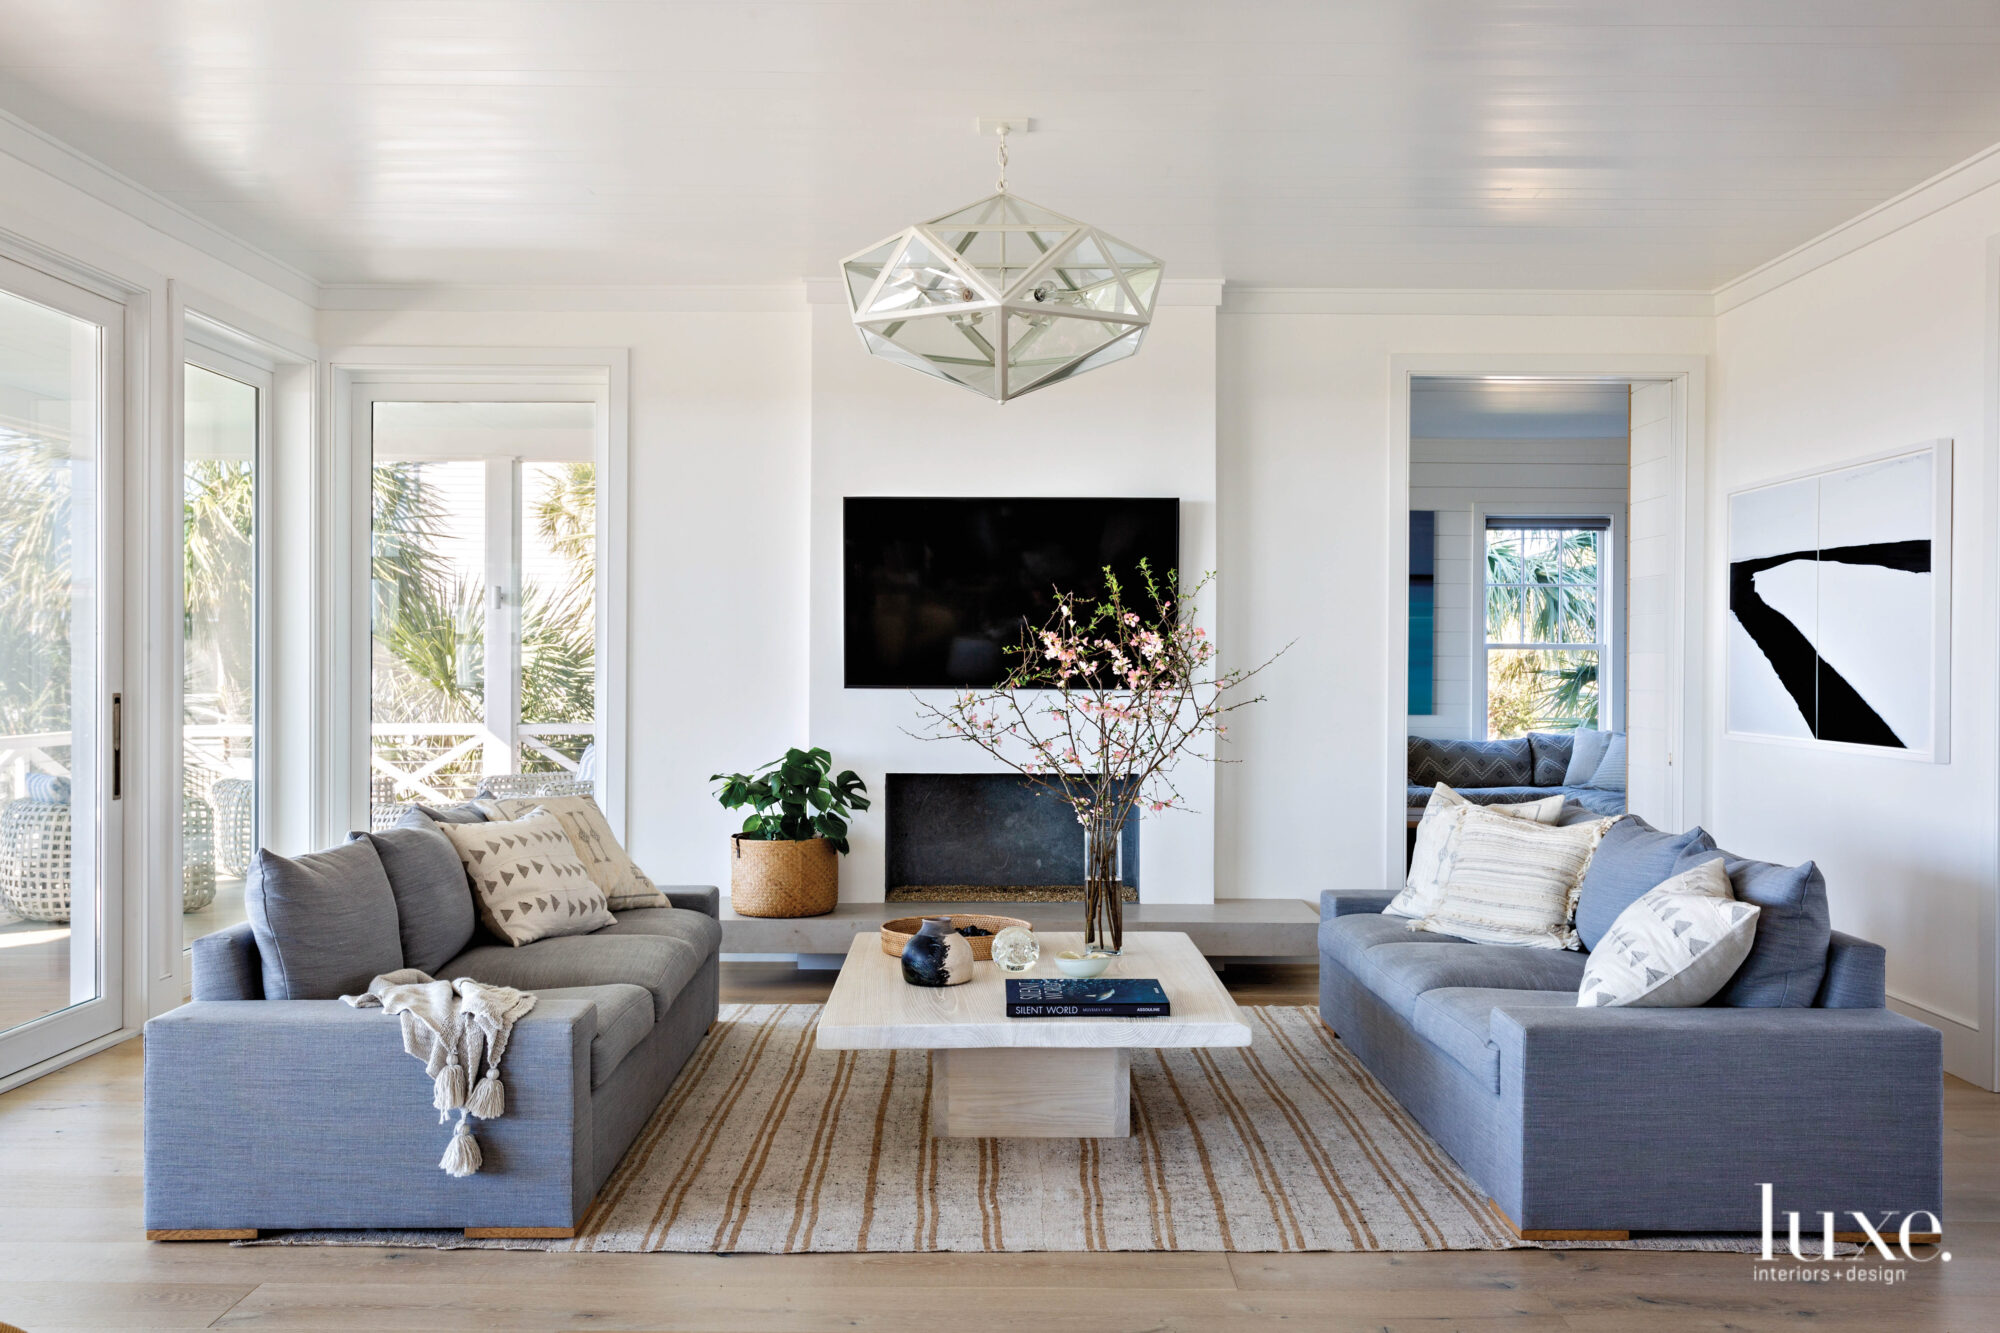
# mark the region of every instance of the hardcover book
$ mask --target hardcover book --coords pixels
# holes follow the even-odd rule
[[[1010,978],[1006,980],[1006,1012],[1008,1017],[1048,1017],[1071,1016],[1117,1017],[1168,1016],[1171,1012],[1170,1001],[1156,979],[1103,978],[1093,979],[1047,978]]]

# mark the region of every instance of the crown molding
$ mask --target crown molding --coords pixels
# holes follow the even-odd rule
[[[310,306],[318,302],[319,284],[309,274],[243,240],[220,227],[10,113],[0,109],[0,151],[155,230]]]
[[[1158,306],[1194,306],[1217,307],[1223,304],[1224,278],[1170,278],[1162,280]],[[809,277],[803,280],[807,303],[813,305],[847,305],[848,297],[842,279],[827,277]]]
[[[1713,292],[1715,313],[1723,314],[1990,187],[2000,183],[2000,144],[1996,144],[1771,260],[1721,285]]]
[[[1714,308],[1710,293],[1695,291],[1290,288],[1231,285],[1222,306],[1225,314],[1274,314],[1569,316],[1635,316],[1709,318]]]
[[[571,285],[325,284],[320,287],[319,310],[393,311],[400,310],[557,313],[625,312],[790,312],[804,308],[804,289],[799,282],[736,285]]]

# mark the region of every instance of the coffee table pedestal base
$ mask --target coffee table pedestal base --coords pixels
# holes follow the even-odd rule
[[[1044,1048],[1016,1047],[934,1050],[931,1133],[941,1137],[1128,1137],[1130,1132],[1130,1054],[1126,1048]]]

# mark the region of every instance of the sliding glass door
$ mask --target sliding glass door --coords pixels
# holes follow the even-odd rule
[[[123,307],[27,267],[0,259],[0,1078],[113,1031],[120,1026],[122,703],[119,690],[122,536],[119,437]]]
[[[393,821],[411,802],[434,804],[468,799],[483,785],[526,794],[593,790],[599,737],[596,419],[594,402],[374,401],[371,406],[371,674],[370,821],[377,826]]]

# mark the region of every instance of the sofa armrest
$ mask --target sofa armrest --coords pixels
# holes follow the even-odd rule
[[[147,1229],[571,1226],[589,1200],[594,1146],[590,1109],[590,1045],[598,1027],[595,1005],[587,999],[543,999],[515,1025],[503,1062],[506,1108],[502,1118],[472,1123],[486,1163],[476,1175],[454,1179],[438,1168],[452,1132],[432,1106],[432,1085],[421,1062],[404,1051],[399,1018],[333,1001],[195,1002],[153,1019],[145,1027],[145,1205]]]
[[[262,1000],[263,996],[260,955],[251,925],[247,921],[196,939],[191,946],[191,996],[196,1001]]]
[[[706,885],[668,885],[660,887],[672,907],[699,912],[713,919],[719,919],[719,891],[717,887]]]
[[[1831,936],[1826,971],[1814,1003],[1816,1007],[1831,1009],[1882,1009],[1886,1003],[1886,951],[1879,945],[1836,931]]]
[[[1323,890],[1320,896],[1321,920],[1330,920],[1338,916],[1365,913],[1379,913],[1389,905],[1396,895],[1394,890]]]
[[[1488,1035],[1499,1050],[1503,1114],[1519,1121],[1507,1131],[1520,1142],[1519,1197],[1499,1200],[1522,1227],[1620,1228],[1642,1219],[1646,1230],[1755,1230],[1760,1223],[1759,1184],[1771,1181],[1779,1210],[1867,1210],[1876,1218],[1919,1210],[1942,1214],[1942,1042],[1938,1031],[1885,1009],[1510,1007],[1503,1002],[1492,1011]]]

